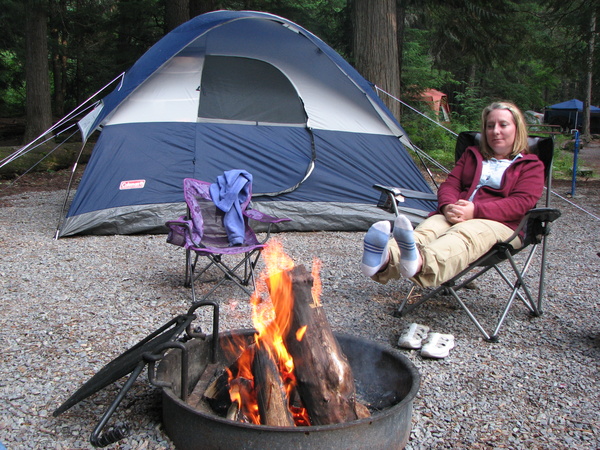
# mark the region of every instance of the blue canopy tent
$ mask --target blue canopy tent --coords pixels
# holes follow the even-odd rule
[[[549,106],[547,106],[544,115],[544,122],[553,125],[560,125],[564,131],[577,128],[577,129],[581,129],[583,122],[583,115],[584,105],[582,101],[575,99],[574,99]],[[600,118],[600,108],[594,106],[590,106],[591,118],[591,128],[598,129],[598,122]]]
[[[365,79],[339,55],[312,33],[285,19],[268,13],[244,11],[218,11],[201,15],[176,28],[147,51],[124,75],[118,87],[79,123],[85,141],[96,130],[100,134],[68,212],[57,233],[58,237],[76,234],[124,234],[165,231],[164,223],[186,211],[183,199],[183,179],[188,177],[213,182],[224,170],[243,169],[253,174],[253,207],[266,213],[292,218],[287,230],[363,230],[385,213],[375,207],[379,193],[370,187],[374,184],[401,184],[414,190],[431,191],[406,149],[412,146],[405,132]],[[435,207],[430,202],[406,200],[406,212],[416,216]]]

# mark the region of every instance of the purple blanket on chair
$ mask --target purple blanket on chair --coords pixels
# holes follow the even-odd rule
[[[210,193],[213,201],[217,207],[225,213],[224,218],[224,224],[230,245],[240,245],[244,244],[245,228],[244,217],[242,213],[242,204],[249,200],[252,193],[251,189],[252,183],[252,175],[244,170],[228,170],[218,177],[216,183],[211,184],[210,189]]]

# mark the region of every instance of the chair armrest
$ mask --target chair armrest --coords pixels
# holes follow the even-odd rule
[[[253,209],[246,209],[243,213],[247,218],[264,223],[267,223],[268,225],[265,238],[259,243],[264,244],[270,239],[272,225],[278,223],[292,221],[288,218],[277,218],[266,214],[257,210]]]
[[[561,217],[561,210],[544,207],[539,208],[533,208],[527,212],[512,235],[502,243],[506,244],[509,243],[524,231],[523,244],[522,249],[532,243],[540,243],[544,237],[548,235],[550,231],[550,223]]]
[[[541,208],[536,208],[532,209],[525,215],[525,219],[534,220],[538,220],[542,222],[553,222],[561,216],[561,211],[557,209],[544,207],[539,207]]]
[[[288,218],[277,218],[266,214],[254,209],[247,209],[242,213],[247,217],[253,220],[265,223],[278,223],[290,221],[292,220]]]
[[[168,221],[164,224],[170,229],[167,239],[167,242],[175,245],[187,248],[188,241],[192,243],[196,247],[202,247],[203,245],[195,241],[193,235],[189,220],[186,220],[185,216],[181,216],[180,219]]]
[[[377,204],[377,207],[398,216],[399,212],[398,202],[404,202],[405,198],[409,198],[437,202],[437,195],[413,190],[390,186],[387,186],[376,184],[372,187],[381,192],[380,198]]]
[[[403,188],[376,184],[372,187],[388,195],[393,195],[399,201],[403,201],[402,197],[424,200],[431,201],[437,201],[437,195],[435,194],[412,190]]]

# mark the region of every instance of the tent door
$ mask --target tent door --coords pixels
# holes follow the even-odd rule
[[[201,179],[213,179],[224,170],[238,168],[263,173],[265,165],[276,163],[278,171],[272,170],[273,178],[254,187],[254,196],[277,196],[297,189],[312,173],[316,156],[313,134],[307,126],[308,117],[302,101],[295,87],[288,77],[274,65],[264,61],[247,57],[207,55],[204,61],[199,89],[198,128],[196,139],[196,160],[195,177]],[[219,160],[212,159],[210,155],[219,149]],[[267,137],[277,134],[277,140]]]
[[[307,118],[302,102],[290,80],[276,67],[264,61],[244,57],[214,56],[208,55],[205,59],[200,87],[199,110],[198,114],[199,120],[206,119],[261,123],[307,125]]]

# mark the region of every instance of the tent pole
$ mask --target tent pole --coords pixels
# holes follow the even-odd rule
[[[72,185],[77,167],[87,141],[83,141],[83,142],[78,155],[72,169],[64,199],[60,214],[58,220],[57,226],[54,239],[58,241],[60,229],[64,221],[66,210],[67,205]]]
[[[576,185],[576,181],[578,166],[578,156],[579,150],[580,134],[578,128],[571,131],[575,137],[574,148],[574,152],[572,172],[572,178],[571,197],[574,198],[575,196]]]

